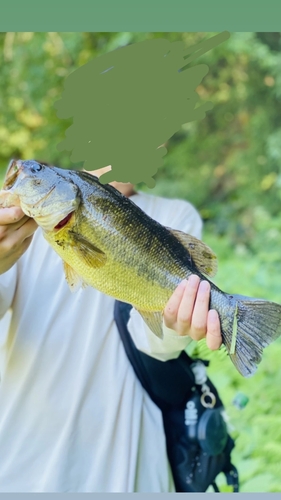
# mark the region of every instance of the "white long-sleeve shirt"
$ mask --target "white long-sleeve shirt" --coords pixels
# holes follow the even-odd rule
[[[28,250],[11,269],[0,277],[0,317],[5,317],[0,323],[0,492],[163,492],[174,491],[166,454],[164,433],[161,413],[140,385],[127,358],[113,318],[114,299],[90,287],[71,293],[64,276],[62,261],[44,239],[41,230],[38,229]],[[177,200],[169,200],[139,193],[130,198],[149,215],[163,224],[200,237],[202,224],[199,215],[189,203]],[[164,360],[178,355],[188,342],[188,337],[180,337],[165,327],[163,342],[159,340],[146,326],[138,313],[134,310],[129,323],[130,332],[138,348]],[[7,330],[8,314],[12,318]]]

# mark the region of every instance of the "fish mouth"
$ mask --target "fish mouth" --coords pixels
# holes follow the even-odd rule
[[[71,219],[74,212],[73,210],[72,212],[71,212],[58,223],[54,228],[56,230],[58,230],[64,227],[70,220]]]
[[[2,189],[7,190],[11,189],[15,183],[23,167],[21,161],[17,160],[11,160],[8,167],[4,183]]]

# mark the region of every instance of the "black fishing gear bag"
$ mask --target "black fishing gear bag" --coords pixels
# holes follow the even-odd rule
[[[200,360],[193,360],[183,351],[178,358],[163,362],[143,353],[136,348],[128,330],[127,325],[130,315],[131,305],[115,301],[114,318],[127,355],[139,380],[155,404],[161,409],[166,438],[167,453],[172,471],[176,492],[205,492],[211,484],[215,492],[219,491],[215,479],[222,471],[225,475],[227,484],[231,486],[233,492],[239,492],[239,482],[237,470],[231,462],[231,452],[234,447],[234,442],[228,433],[223,415],[224,407],[216,389],[206,374],[207,362]]]

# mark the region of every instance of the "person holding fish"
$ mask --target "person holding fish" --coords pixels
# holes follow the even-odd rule
[[[209,310],[210,292],[210,284],[206,281],[200,281],[199,275],[194,274],[181,282],[175,290],[164,309],[163,314],[164,323],[168,328],[173,330],[181,336],[188,336],[197,341],[206,336],[207,346],[213,350],[220,348],[221,343],[220,325],[218,315],[215,310]],[[38,226],[35,220],[24,214],[20,207],[14,206],[2,209],[0,224],[0,252],[1,257],[0,266],[0,274],[5,273],[19,258],[27,249],[31,242],[33,234]],[[134,187],[131,183],[112,182],[111,184],[126,197],[133,197],[137,194]],[[98,177],[107,172],[111,167],[105,167],[94,171],[91,173]],[[198,237],[201,230],[201,222],[198,215]]]
[[[188,202],[161,198],[135,191],[131,184],[102,185],[97,178],[103,171],[77,172],[48,167],[35,161],[11,162],[0,198],[0,316],[11,310],[10,330],[1,334],[2,356],[0,360],[1,381],[0,390],[0,491],[43,492],[166,492],[175,491],[168,461],[161,412],[141,386],[125,353],[113,316],[115,298],[134,305],[128,327],[137,348],[163,361],[178,357],[192,339],[198,340],[206,336],[208,347],[218,349],[221,344],[223,330],[229,324],[228,315],[240,319],[238,305],[242,307],[246,320],[249,304],[222,293],[200,273],[193,261],[207,274],[215,272],[215,260],[211,251],[200,240],[202,223],[198,213]],[[257,310],[266,308],[266,317],[271,320],[264,330],[264,344],[276,337],[280,322],[280,306],[259,300]],[[250,362],[243,373],[248,374],[260,360],[259,343],[252,344],[257,351],[253,357],[245,350]],[[222,320],[214,307],[209,310],[212,295],[228,307]],[[244,357],[245,351],[238,327],[237,344]],[[251,325],[255,334],[256,317],[251,308]],[[237,366],[243,372],[244,366],[237,354]],[[188,261],[185,272],[180,265],[183,258]],[[236,363],[235,350],[232,359]]]

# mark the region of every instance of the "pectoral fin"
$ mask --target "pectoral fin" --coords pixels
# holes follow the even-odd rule
[[[78,233],[72,232],[71,231],[71,235],[73,240],[72,247],[76,252],[81,260],[83,260],[89,267],[99,268],[105,265],[107,259],[106,254]]]
[[[163,316],[161,312],[154,312],[142,311],[138,309],[136,309],[142,317],[145,322],[149,328],[158,338],[162,339],[163,337],[163,332],[162,328]]]
[[[194,237],[181,231],[172,229],[167,227],[167,228],[182,244],[186,248],[199,271],[211,277],[215,275],[217,271],[217,257],[213,252],[206,244]]]

